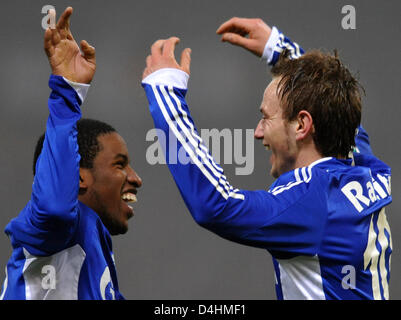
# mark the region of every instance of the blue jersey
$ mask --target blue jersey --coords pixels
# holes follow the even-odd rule
[[[355,152],[352,159],[323,158],[303,168],[297,168],[280,176],[268,190],[249,191],[234,188],[227,180],[222,168],[216,164],[200,137],[196,128],[185,99],[187,88],[188,75],[177,69],[161,69],[145,78],[143,84],[148,100],[155,127],[164,132],[164,136],[174,135],[176,142],[170,146],[171,138],[165,140],[165,153],[168,166],[188,209],[198,224],[226,239],[247,245],[265,249],[272,255],[276,279],[276,291],[279,299],[389,299],[388,284],[390,275],[391,235],[384,208],[391,202],[390,188],[390,168],[371,154],[367,133],[360,126],[356,141],[359,153]],[[281,35],[272,53],[271,64],[278,58],[274,53],[288,46],[289,39]],[[180,155],[174,154],[173,146],[177,151],[184,150],[191,161],[184,164],[179,161],[169,162],[169,157],[173,154],[176,160]],[[297,57],[299,50],[291,50],[293,59]]]
[[[16,300],[23,299],[123,299],[119,291],[113,255],[111,238],[109,233],[96,213],[78,200],[80,156],[78,150],[76,122],[81,118],[80,106],[82,102],[78,93],[62,77],[51,75],[49,85],[52,90],[48,104],[50,113],[47,123],[43,148],[36,164],[36,173],[32,187],[31,199],[23,210],[6,227],[5,232],[10,238],[13,249],[12,255],[6,266],[6,276],[0,298]]]

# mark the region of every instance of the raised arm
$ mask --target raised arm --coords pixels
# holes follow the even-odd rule
[[[174,59],[174,48],[178,41],[177,37],[166,40],[159,40],[152,46],[151,55],[147,57],[142,84],[145,90],[149,103],[149,107],[157,130],[163,132],[168,142],[175,138],[178,143],[171,143],[167,142],[164,150],[168,167],[187,206],[195,221],[207,229],[227,239],[244,244],[265,248],[269,250],[296,250],[312,253],[321,229],[319,223],[309,226],[310,219],[305,218],[306,211],[299,210],[297,217],[288,218],[289,212],[284,212],[291,202],[295,202],[301,194],[306,193],[309,185],[297,183],[295,188],[287,188],[271,193],[263,190],[255,191],[249,191],[236,189],[228,182],[223,170],[213,159],[198,133],[186,102],[187,83],[189,76],[190,50],[186,49],[182,52],[180,65]],[[307,230],[311,236],[308,243],[304,242],[304,246],[299,246],[299,238]],[[308,193],[315,201],[316,206],[320,205],[317,195],[313,190]],[[180,161],[182,154],[179,150],[184,150],[190,161]],[[288,228],[292,235],[291,240],[285,235],[284,228]],[[177,161],[170,162],[169,157],[173,152]]]
[[[36,163],[34,180],[31,200],[28,207],[30,212],[29,219],[31,224],[36,228],[43,231],[46,239],[54,240],[56,238],[62,243],[52,242],[50,248],[55,250],[64,245],[63,241],[68,241],[68,235],[74,230],[79,187],[79,167],[80,157],[78,151],[76,122],[82,117],[80,108],[96,69],[95,50],[85,41],[81,42],[82,54],[70,31],[69,24],[72,8],[68,7],[62,14],[55,29],[47,29],[45,33],[44,46],[52,70],[52,74],[49,81],[49,85],[52,91],[48,101],[49,115],[46,126],[45,137],[41,153]],[[54,9],[50,14],[55,15]],[[52,236],[58,234],[57,238]]]

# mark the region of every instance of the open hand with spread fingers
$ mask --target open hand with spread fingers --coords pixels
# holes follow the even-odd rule
[[[175,56],[175,46],[180,42],[179,38],[175,37],[170,37],[172,38],[158,40],[152,45],[151,49],[151,53],[146,59],[146,67],[143,73],[142,79],[144,79],[149,75],[154,72],[160,69],[167,68],[175,68],[181,70],[185,72],[190,75],[191,49],[187,48],[182,51],[181,57],[180,64],[176,61]]]
[[[96,70],[95,48],[91,46],[84,40],[82,40],[79,47],[72,35],[70,28],[70,18],[74,9],[69,6],[60,17],[54,29],[49,27],[45,32],[44,43],[44,48],[48,58],[53,74],[65,77],[69,80],[75,82],[88,84],[91,82]],[[55,21],[56,10],[49,10],[50,20]]]

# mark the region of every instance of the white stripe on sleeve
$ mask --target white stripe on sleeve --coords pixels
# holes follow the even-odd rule
[[[180,121],[178,114],[164,88],[160,86],[160,89],[163,94],[168,106],[185,134],[195,148],[196,153],[203,159],[203,164],[194,152],[194,149],[189,146],[185,139],[177,129],[170,117],[155,85],[152,85],[152,89],[154,94],[163,116],[169,127],[190,157],[194,164],[200,169],[203,174],[216,189],[226,200],[230,197],[237,199],[244,200],[244,195],[235,193],[232,188],[228,188],[226,183],[224,186],[227,191],[226,193],[218,181],[222,181],[221,173],[217,172],[216,170],[207,160],[204,153],[198,148],[193,136],[189,133],[188,128],[183,125],[182,121]],[[205,168],[204,163],[208,166],[208,169],[212,171],[213,175]]]

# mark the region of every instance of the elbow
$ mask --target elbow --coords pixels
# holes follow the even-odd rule
[[[217,222],[218,213],[216,209],[208,208],[204,206],[199,206],[201,207],[189,209],[190,210],[192,214],[193,218],[197,224],[204,228],[209,229],[214,226]]]
[[[202,227],[207,228],[208,228],[208,226],[212,225],[212,219],[209,218],[211,217],[202,216],[204,215],[197,215],[193,217],[196,223]]]

